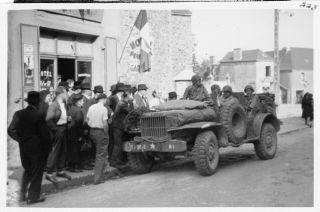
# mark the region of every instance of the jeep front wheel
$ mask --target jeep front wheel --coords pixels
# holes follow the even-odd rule
[[[209,176],[215,173],[219,160],[219,151],[218,142],[216,137],[212,131],[204,131],[197,135],[193,151],[193,155],[195,166],[200,175],[205,176]]]
[[[264,123],[261,130],[260,140],[255,143],[254,142],[255,151],[258,157],[263,160],[271,159],[275,156],[277,149],[277,136],[276,131],[273,125],[269,123]]]
[[[128,162],[131,169],[136,173],[141,174],[146,173],[151,171],[153,164],[154,159],[150,156],[145,153],[128,153]]]

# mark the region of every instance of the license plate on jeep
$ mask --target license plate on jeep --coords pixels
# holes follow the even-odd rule
[[[123,147],[125,152],[181,152],[186,151],[186,143],[185,141],[177,140],[169,140],[171,141],[163,142],[146,142],[148,141],[142,142],[137,142],[131,141],[125,142]]]

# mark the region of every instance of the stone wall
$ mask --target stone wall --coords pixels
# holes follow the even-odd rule
[[[151,72],[141,73],[132,72],[129,70],[130,64],[130,60],[129,55],[130,51],[130,47],[127,43],[119,68],[120,81],[125,81],[132,84],[146,83],[149,88],[149,96],[150,98],[151,91],[155,89],[160,91],[163,93],[163,97],[167,98],[167,93],[174,90],[174,83],[173,78],[180,72],[187,68],[191,68],[192,58],[192,47],[191,16],[182,16],[172,15],[170,10],[152,10],[147,12],[151,37],[153,38],[153,46],[151,60]],[[121,49],[119,56],[126,41],[139,11],[135,10],[123,10],[121,13],[121,28],[120,43]]]

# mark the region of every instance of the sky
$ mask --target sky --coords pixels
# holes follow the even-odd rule
[[[192,10],[192,29],[195,37],[197,58],[201,61],[202,58],[207,58],[214,55],[217,63],[227,52],[239,47],[244,50],[255,49],[260,49],[264,51],[269,51],[274,49],[274,10]],[[313,14],[311,10],[280,10],[279,23],[279,48],[286,47],[302,47],[313,48]]]

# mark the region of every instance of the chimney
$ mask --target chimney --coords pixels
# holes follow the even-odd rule
[[[234,49],[233,53],[233,57],[234,61],[237,61],[242,60],[242,52],[241,48],[237,48],[235,49]]]

